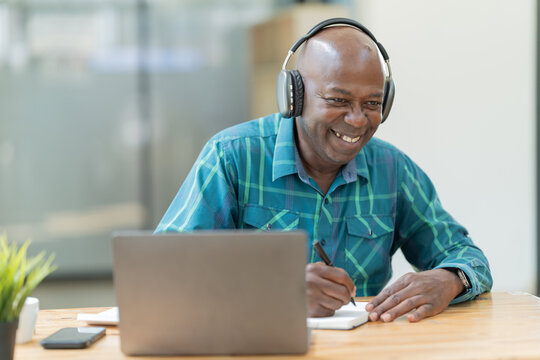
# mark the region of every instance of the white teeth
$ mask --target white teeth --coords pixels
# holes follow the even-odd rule
[[[335,132],[336,136],[349,143],[353,143],[357,142],[360,138],[361,137],[350,138],[349,136],[340,134],[341,133]]]

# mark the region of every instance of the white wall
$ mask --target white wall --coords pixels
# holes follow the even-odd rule
[[[443,204],[455,218],[467,227],[473,240],[484,250],[490,262],[494,279],[494,291],[519,290],[534,292],[536,279],[535,180],[535,26],[536,2],[532,0],[498,1],[492,0],[454,0],[450,1],[408,0],[357,0],[355,16],[370,29],[389,52],[397,91],[394,107],[388,121],[380,128],[377,136],[389,141],[406,152],[426,171],[433,181]],[[399,276],[410,269],[400,253],[394,263],[395,273]]]

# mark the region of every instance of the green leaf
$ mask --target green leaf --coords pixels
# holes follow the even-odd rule
[[[7,236],[5,233],[0,236],[0,322],[8,322],[18,318],[26,299],[33,291],[42,280],[57,268],[53,265],[54,255],[50,255],[47,259],[44,251],[35,256],[31,257],[27,257],[27,250],[30,244],[30,240],[25,241],[19,248],[16,243],[8,244]]]

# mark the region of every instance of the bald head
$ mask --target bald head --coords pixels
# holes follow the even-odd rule
[[[353,64],[375,63],[379,65],[382,72],[382,64],[379,57],[377,46],[370,37],[358,29],[348,26],[336,26],[324,29],[308,40],[305,44],[300,55],[299,55],[297,68],[303,77],[309,77],[317,75],[322,72],[333,72],[338,71],[345,66]]]

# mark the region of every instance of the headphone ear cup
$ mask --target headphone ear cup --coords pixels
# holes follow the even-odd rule
[[[286,70],[281,70],[277,77],[276,88],[276,98],[279,112],[283,117],[288,118],[302,115],[304,90],[303,83],[300,73],[295,70],[288,71]]]
[[[301,116],[303,109],[304,91],[304,87],[302,78],[300,74],[297,70],[291,70],[290,73],[292,79],[293,85],[293,107],[292,116],[296,117]]]
[[[387,118],[389,114],[392,107],[393,102],[395,93],[395,86],[392,78],[390,78],[385,82],[384,91],[383,101],[382,108],[382,119],[381,123],[383,123]]]
[[[279,112],[283,117],[288,118],[292,116],[293,110],[293,96],[292,77],[288,70],[281,70],[277,77],[276,86],[276,98]]]

